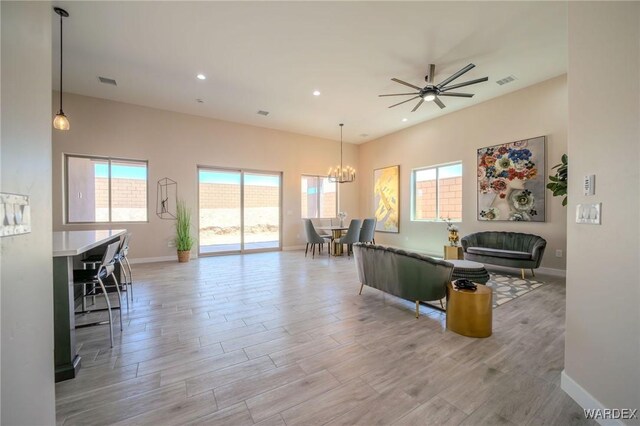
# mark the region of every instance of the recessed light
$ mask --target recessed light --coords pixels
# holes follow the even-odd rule
[[[313,93],[314,96],[320,96],[321,94],[321,92],[317,90],[316,89]]]
[[[198,73],[196,77],[200,80],[205,80],[206,78],[206,76],[205,75],[200,73],[199,75]]]
[[[409,120],[406,118],[402,118],[401,122],[402,120],[402,122],[406,122]]]

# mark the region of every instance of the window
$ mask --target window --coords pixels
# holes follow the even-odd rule
[[[413,170],[412,175],[412,197],[413,203],[412,220],[438,221],[444,218],[449,218],[453,221],[462,221],[462,163],[458,163]]]
[[[147,222],[147,161],[141,161],[67,155],[66,163],[67,223],[126,222]]]
[[[303,175],[301,179],[301,206],[302,218],[335,218],[337,215],[337,189],[336,184],[329,181],[327,177],[323,176],[315,176]]]

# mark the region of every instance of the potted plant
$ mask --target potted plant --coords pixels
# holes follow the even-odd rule
[[[176,229],[176,237],[175,242],[177,250],[178,260],[180,262],[188,262],[190,258],[190,252],[194,243],[194,239],[191,234],[191,212],[184,201],[181,200],[177,202]]]
[[[553,192],[553,196],[564,196],[562,203],[563,207],[567,205],[567,194],[568,172],[568,158],[566,154],[563,154],[561,158],[561,163],[554,166],[553,169],[557,169],[555,176],[549,176],[550,183],[548,183],[546,187]]]
[[[443,221],[447,224],[448,238],[451,247],[457,247],[459,241],[458,228],[452,221],[448,216],[445,220],[445,218],[441,218],[442,222]]]

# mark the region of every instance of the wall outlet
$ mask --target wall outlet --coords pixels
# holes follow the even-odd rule
[[[175,247],[175,243],[174,239],[169,239],[167,245],[170,249],[171,248]]]
[[[300,239],[300,234],[296,234],[296,238],[299,239]]]
[[[564,252],[560,249],[557,249],[555,252],[555,256],[560,258],[561,256],[562,258],[563,253]]]

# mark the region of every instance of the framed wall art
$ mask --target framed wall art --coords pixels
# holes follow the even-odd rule
[[[477,149],[477,173],[478,177],[477,196],[477,219],[481,221],[512,221],[545,222],[545,176],[546,171],[545,162],[545,148],[546,136],[542,136],[534,138]]]
[[[376,227],[376,231],[381,232],[399,233],[399,207],[400,203],[399,196],[399,165],[374,170],[374,200],[375,216],[377,220]]]

